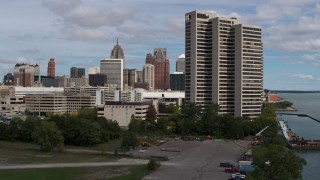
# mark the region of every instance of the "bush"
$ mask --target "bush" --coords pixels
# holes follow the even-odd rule
[[[150,159],[147,165],[148,169],[148,170],[152,171],[158,168],[159,166],[159,165],[155,160],[151,159],[151,161]]]

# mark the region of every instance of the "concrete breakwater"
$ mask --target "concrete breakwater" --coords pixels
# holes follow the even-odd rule
[[[320,120],[317,119],[306,114],[298,113],[290,113],[280,112],[276,112],[277,115],[294,115],[303,117],[307,117],[311,119],[320,123]]]
[[[277,119],[281,128],[283,134],[290,148],[296,150],[320,150],[320,140],[307,140],[302,137],[301,137],[291,130],[286,121],[283,120],[281,116],[278,116]],[[309,117],[311,120],[312,118],[311,117],[303,114],[301,115],[302,114],[298,114],[300,115],[294,114],[298,116]],[[318,120],[314,119],[312,120],[319,122]],[[293,114],[288,114],[291,115],[295,115]]]

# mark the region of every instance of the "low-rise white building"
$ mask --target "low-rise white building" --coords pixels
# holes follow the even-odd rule
[[[106,118],[107,119],[109,119],[117,121],[120,127],[128,127],[129,124],[131,119],[132,115],[137,118],[142,118],[140,119],[145,120],[150,105],[154,105],[155,103],[154,101],[150,100],[149,101],[137,102],[121,102],[109,101],[104,104],[106,105],[100,106],[98,108],[98,116],[102,116]]]

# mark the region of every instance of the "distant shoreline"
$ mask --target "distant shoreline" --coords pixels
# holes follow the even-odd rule
[[[274,93],[320,93],[320,91],[307,91],[293,90],[270,90]]]

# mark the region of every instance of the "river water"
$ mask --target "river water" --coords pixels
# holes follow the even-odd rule
[[[299,111],[294,113],[306,114],[319,120],[320,120],[320,93],[283,93],[278,96],[290,101],[293,102],[293,106]],[[316,139],[320,140],[320,123],[311,119],[307,117],[303,117],[292,115],[282,115],[282,118],[287,121],[290,128],[297,134],[302,137],[309,140]],[[320,173],[319,169],[320,165],[320,151],[298,151],[298,155],[302,157],[307,161],[307,165],[304,167],[303,176],[303,180],[311,180],[315,179],[316,180],[320,179]]]

